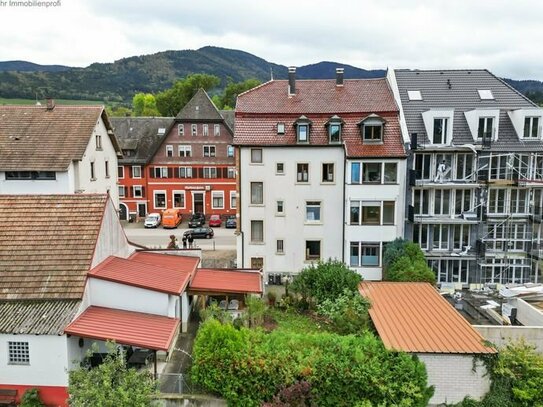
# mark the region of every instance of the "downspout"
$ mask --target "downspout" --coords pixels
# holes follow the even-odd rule
[[[236,161],[237,173],[237,178],[236,182],[237,190],[237,217],[238,221],[236,227],[236,231],[238,235],[241,235],[241,268],[245,268],[244,255],[244,233],[241,227],[242,219],[242,207],[241,184],[241,147],[237,147]]]
[[[347,160],[345,152],[346,152],[345,147],[345,143],[344,146],[344,167],[343,190],[343,195],[342,199],[343,203],[342,216],[342,238],[343,236],[342,243],[342,262],[345,263],[345,241],[346,237],[345,232],[346,226],[345,228],[346,221],[345,217],[346,213],[346,203],[345,199],[346,195],[346,180]]]

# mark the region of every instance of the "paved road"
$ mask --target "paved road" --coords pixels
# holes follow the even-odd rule
[[[144,229],[143,222],[137,223],[132,223],[122,222],[127,236],[130,241],[152,248],[165,248],[169,242],[169,236],[173,234],[178,238],[180,245],[183,232],[188,229],[185,221],[176,229],[164,229],[161,227],[154,229]],[[219,228],[214,228],[214,238],[210,239],[195,239],[194,243],[204,250],[236,250],[236,237],[234,234],[235,229],[226,229],[221,227]]]

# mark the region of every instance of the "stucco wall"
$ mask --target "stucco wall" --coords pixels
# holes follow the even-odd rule
[[[526,342],[536,347],[537,352],[543,353],[543,326],[501,326],[479,325],[475,325],[474,328],[488,341],[499,347],[505,346],[509,341],[516,341],[522,338]]]
[[[56,180],[5,180],[5,172],[0,172],[0,194],[69,194],[74,192],[70,175],[69,171],[56,172]]]

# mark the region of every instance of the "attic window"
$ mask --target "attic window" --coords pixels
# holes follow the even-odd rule
[[[362,137],[364,143],[375,143],[379,144],[383,142],[383,132],[385,120],[379,116],[375,114],[371,114],[358,123],[359,124]]]
[[[159,128],[158,131],[158,135],[164,135],[166,130],[165,128]]]
[[[410,90],[412,91],[407,91],[409,100],[412,101],[418,101],[423,100],[421,92],[418,90]]]
[[[330,118],[330,120],[325,124],[328,128],[329,143],[339,143],[341,140],[341,133],[343,121],[342,120],[339,116],[335,115]]]
[[[479,95],[481,100],[494,100],[494,97],[491,90],[478,90]]]
[[[284,135],[285,133],[285,123],[277,123],[277,134],[280,135]]]
[[[296,128],[297,140],[298,143],[308,143],[309,141],[310,131],[310,127],[312,123],[306,116],[302,115],[295,123]]]

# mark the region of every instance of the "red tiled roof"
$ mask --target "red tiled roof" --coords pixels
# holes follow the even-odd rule
[[[200,261],[199,257],[180,256],[165,254],[145,252],[134,252],[129,258],[129,260],[134,260],[139,262],[161,267],[163,267],[178,271],[182,271],[187,272],[193,275]]]
[[[134,260],[118,258],[114,256],[110,256],[88,273],[91,277],[111,281],[175,295],[180,295],[184,290],[191,276],[192,270],[192,266],[188,270],[184,270],[180,267],[176,270]],[[161,256],[168,256],[164,254]]]
[[[391,91],[385,78],[367,79],[345,80],[342,87],[336,86],[335,80],[296,80],[296,95],[288,97],[288,80],[274,80],[257,87],[238,96],[236,106],[236,119],[240,114],[249,113],[257,113],[292,114],[305,115],[323,113],[334,114],[366,112],[397,112],[398,109]]]
[[[113,340],[120,344],[136,346],[148,349],[168,351],[178,331],[179,319],[156,315],[92,306],[87,309],[65,329],[65,333],[85,338],[101,340]]]
[[[189,286],[189,291],[215,292],[238,293],[262,293],[262,276],[260,272],[255,270],[211,269],[198,269]]]
[[[360,293],[371,301],[370,316],[381,338],[388,349],[419,353],[455,353],[468,354],[495,353],[494,349],[484,345],[482,336],[428,283],[374,282],[362,282],[359,288]]]

